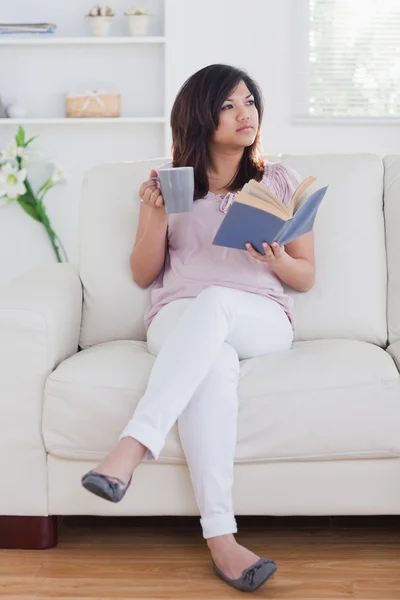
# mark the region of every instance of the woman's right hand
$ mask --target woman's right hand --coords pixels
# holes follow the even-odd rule
[[[149,179],[142,184],[139,190],[139,196],[144,204],[165,211],[165,209],[163,197],[157,181]],[[150,173],[150,177],[157,176],[157,170],[152,169]]]

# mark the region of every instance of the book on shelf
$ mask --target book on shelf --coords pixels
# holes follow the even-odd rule
[[[282,201],[273,191],[264,185],[254,180],[250,180],[235,197],[218,230],[213,241],[214,245],[238,249],[246,250],[245,243],[250,243],[259,253],[264,254],[261,243],[265,242],[270,245],[274,242],[283,245],[312,230],[317,212],[328,186],[318,189],[305,198],[305,192],[317,178],[308,176],[299,184],[287,206]]]
[[[57,26],[51,23],[0,23],[0,34],[13,34],[30,33],[45,34],[52,33],[56,30]]]

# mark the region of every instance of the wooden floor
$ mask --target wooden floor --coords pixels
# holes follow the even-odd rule
[[[201,536],[198,519],[154,518],[118,519],[82,517],[60,519],[60,540],[57,548],[43,551],[0,550],[0,598],[16,600],[37,598],[122,599],[182,598],[199,599],[239,598],[244,596],[217,578],[211,568],[209,553]],[[297,600],[343,598],[400,600],[400,519],[396,517],[366,518],[288,518],[238,517],[239,531],[237,539],[261,555],[273,558],[279,564],[274,580],[252,595],[256,597]]]

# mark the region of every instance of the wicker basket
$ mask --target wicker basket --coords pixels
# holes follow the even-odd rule
[[[117,117],[121,117],[121,98],[120,94],[105,93],[93,91],[82,94],[68,94],[66,97],[66,116],[69,118],[74,118]]]

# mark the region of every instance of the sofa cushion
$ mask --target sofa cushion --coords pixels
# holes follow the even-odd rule
[[[383,185],[383,164],[380,156],[369,154],[337,155],[294,155],[266,156],[271,162],[281,161],[290,165],[303,177],[313,175],[318,178],[314,186],[330,186],[318,213],[315,224],[316,270],[316,284],[306,295],[288,290],[296,299],[294,314],[297,341],[330,338],[344,338],[370,342],[384,346],[387,339],[386,310],[386,257],[382,207]],[[84,178],[80,215],[79,251],[80,259],[79,269],[84,289],[84,298],[80,345],[82,349],[106,341],[125,339],[146,340],[143,316],[149,301],[150,290],[142,290],[132,281],[129,262],[138,223],[139,207],[138,189],[143,181],[148,178],[151,169],[169,160],[165,157],[136,163],[115,163],[97,166],[89,171]]]
[[[385,183],[385,193],[384,210],[386,229],[386,240],[388,275],[388,303],[387,307],[388,331],[389,344],[393,344],[400,339],[400,270],[399,266],[400,246],[399,225],[400,227],[400,155],[389,155],[384,158],[385,174],[384,185]]]
[[[344,339],[295,343],[290,351],[242,361],[239,388],[240,404],[236,461],[316,460],[400,456],[400,395],[399,374],[391,357],[378,346]],[[144,392],[154,360],[143,342],[118,341],[100,344],[82,351],[61,363],[48,378],[45,389],[43,420],[43,433],[46,449],[51,455],[65,459],[99,460],[116,444],[118,437]],[[168,435],[160,460],[169,462],[182,461],[184,457],[176,424]]]
[[[384,221],[383,214],[383,162],[381,157],[371,154],[337,154],[296,156],[283,154],[279,160],[288,164],[304,176],[311,174],[318,178],[313,187],[330,186],[317,214],[314,228],[316,272],[316,281],[312,289],[306,294],[288,290],[295,300],[294,318],[296,326],[296,340],[335,338],[344,338],[371,342],[385,347],[387,342],[386,306],[387,300],[387,276]]]

